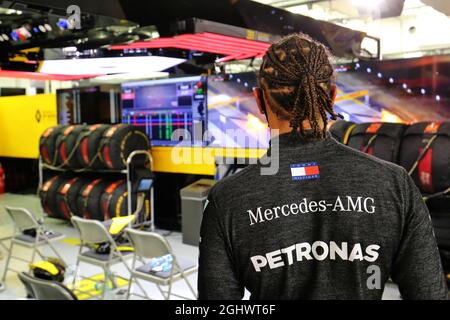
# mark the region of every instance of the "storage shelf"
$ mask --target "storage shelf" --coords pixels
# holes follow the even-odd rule
[[[153,173],[153,160],[152,156],[148,151],[140,150],[136,150],[131,152],[127,159],[126,165],[126,169],[120,170],[101,169],[99,170],[89,169],[85,168],[79,169],[62,168],[53,166],[43,163],[42,158],[43,157],[39,157],[39,185],[38,190],[42,189],[43,181],[43,170],[49,170],[59,172],[86,173],[121,174],[126,175],[127,193],[127,210],[129,215],[133,214],[132,207],[132,198],[133,194],[132,189],[132,185],[131,176],[130,171],[133,158],[139,155],[146,155],[150,163],[150,168],[147,168]],[[149,191],[150,209],[150,219],[139,222],[145,224],[149,223],[151,230],[154,230],[154,198],[153,183]]]

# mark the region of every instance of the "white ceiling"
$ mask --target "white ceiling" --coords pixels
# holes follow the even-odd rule
[[[405,0],[403,10],[399,16],[380,19],[380,10],[392,4],[391,0],[254,0],[254,1],[281,8],[296,13],[308,16],[320,20],[329,21],[353,29],[365,32],[381,39],[381,50],[383,55],[393,57],[401,57],[448,53],[450,49],[450,33],[445,31],[450,29],[450,0]]]
[[[376,6],[383,6],[383,2],[390,0],[254,0],[254,1],[281,8],[291,11],[305,11],[306,7],[310,11],[315,11],[319,6],[332,14],[355,18],[360,17],[360,12],[358,9],[358,5],[368,7],[372,6],[372,9],[376,10]],[[450,0],[405,0],[405,8],[430,6],[434,9],[443,13],[448,16],[450,13]]]

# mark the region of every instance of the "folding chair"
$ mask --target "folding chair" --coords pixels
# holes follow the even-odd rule
[[[61,261],[64,261],[58,253],[52,243],[59,241],[65,237],[63,234],[55,232],[49,234],[44,230],[43,225],[40,221],[38,221],[32,213],[26,209],[4,206],[7,212],[13,221],[15,227],[13,235],[10,238],[10,245],[7,251],[7,258],[2,279],[3,283],[9,270],[17,273],[21,272],[10,268],[11,259],[27,262],[29,264],[33,263],[37,253],[42,259],[46,259],[39,249],[44,246],[48,246],[56,255]],[[31,259],[25,259],[21,257],[13,256],[13,249],[14,245],[18,245],[24,247],[32,249]],[[36,230],[36,235],[34,236],[23,233],[23,230],[34,229]]]
[[[39,279],[21,271],[18,275],[21,281],[25,286],[32,294],[34,299],[41,300],[77,300],[77,298],[72,291],[62,284],[55,281]]]
[[[197,272],[198,268],[197,264],[181,258],[178,258],[174,255],[169,243],[164,237],[156,233],[143,231],[127,228],[126,231],[127,235],[135,249],[135,253],[132,266],[132,270],[127,295],[127,300],[131,294],[131,288],[132,282],[135,278],[145,280],[154,283],[158,288],[165,300],[169,300],[171,295],[185,299],[190,298],[172,293],[172,284],[177,281],[184,280],[192,293],[195,300],[198,296],[187,278],[191,274]],[[167,272],[151,270],[148,263],[144,260],[164,256],[170,254],[173,258],[171,270]],[[140,287],[144,295],[132,294],[140,297],[149,298],[146,292]],[[143,264],[136,268],[136,263],[138,259]],[[168,290],[164,291],[160,286],[168,286]]]
[[[106,228],[105,225],[98,221],[94,220],[85,219],[75,216],[73,216],[71,220],[80,235],[80,248],[78,253],[75,272],[73,280],[73,291],[75,288],[76,281],[78,277],[88,279],[85,277],[79,276],[79,267],[81,262],[93,265],[102,268],[104,275],[104,285],[103,285],[101,298],[105,300],[106,292],[106,287],[109,279],[114,285],[114,281],[110,271],[111,267],[122,262],[131,274],[131,270],[126,261],[133,256],[132,252],[123,252],[119,251],[115,242],[111,235]],[[95,245],[101,244],[99,243],[109,243],[110,247],[110,252],[106,254],[97,253],[93,247]],[[93,297],[89,292],[83,292]]]

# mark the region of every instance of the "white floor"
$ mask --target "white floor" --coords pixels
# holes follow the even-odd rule
[[[27,195],[4,194],[0,196],[0,239],[9,236],[13,230],[11,222],[4,209],[5,205],[25,207],[38,216],[44,216],[38,197]],[[170,233],[164,230],[158,230],[158,232],[165,235],[171,245],[176,256],[180,256],[197,262],[198,257],[198,247],[187,245],[182,243],[182,235],[178,232],[174,232]],[[11,299],[21,299],[25,298],[25,289],[14,272],[8,272],[6,280],[6,290],[0,293],[0,300]],[[68,238],[77,238],[78,236],[74,228],[67,223],[53,219],[46,219],[46,223],[47,229],[63,233]],[[73,267],[78,250],[77,246],[61,242],[56,243],[56,248],[67,264]],[[386,286],[383,299],[401,299],[397,287],[393,284],[388,283]],[[182,296],[193,297],[187,286],[183,281],[178,281],[173,288],[173,292]],[[142,282],[142,283],[150,298],[155,299],[161,299],[163,298],[156,286],[150,283]],[[88,276],[101,273],[101,269],[85,264],[81,264],[81,275]],[[129,274],[124,266],[117,265],[112,269],[116,274],[128,278]],[[3,274],[6,253],[0,249],[0,279]],[[12,265],[15,269],[26,270],[27,267],[25,263],[13,260]],[[27,250],[16,247],[15,255],[26,256],[30,254]],[[197,284],[197,274],[189,275],[189,281],[196,290]],[[44,248],[44,254],[52,256],[51,251]],[[133,292],[140,293],[135,283],[132,289]],[[245,298],[249,296],[247,291]]]

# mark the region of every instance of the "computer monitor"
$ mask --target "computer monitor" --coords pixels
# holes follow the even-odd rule
[[[78,124],[115,123],[120,122],[119,99],[119,86],[100,85],[98,86],[80,87],[63,89],[56,90],[57,103],[58,124]]]
[[[150,190],[153,184],[153,179],[150,179],[145,178],[141,179],[138,185],[137,191],[140,192],[144,192]]]
[[[177,145],[194,146],[204,146],[208,143],[202,140],[207,127],[207,83],[206,78],[199,76],[186,77],[123,83],[121,90],[122,122],[145,128],[145,131],[149,137],[153,146],[173,146]]]

